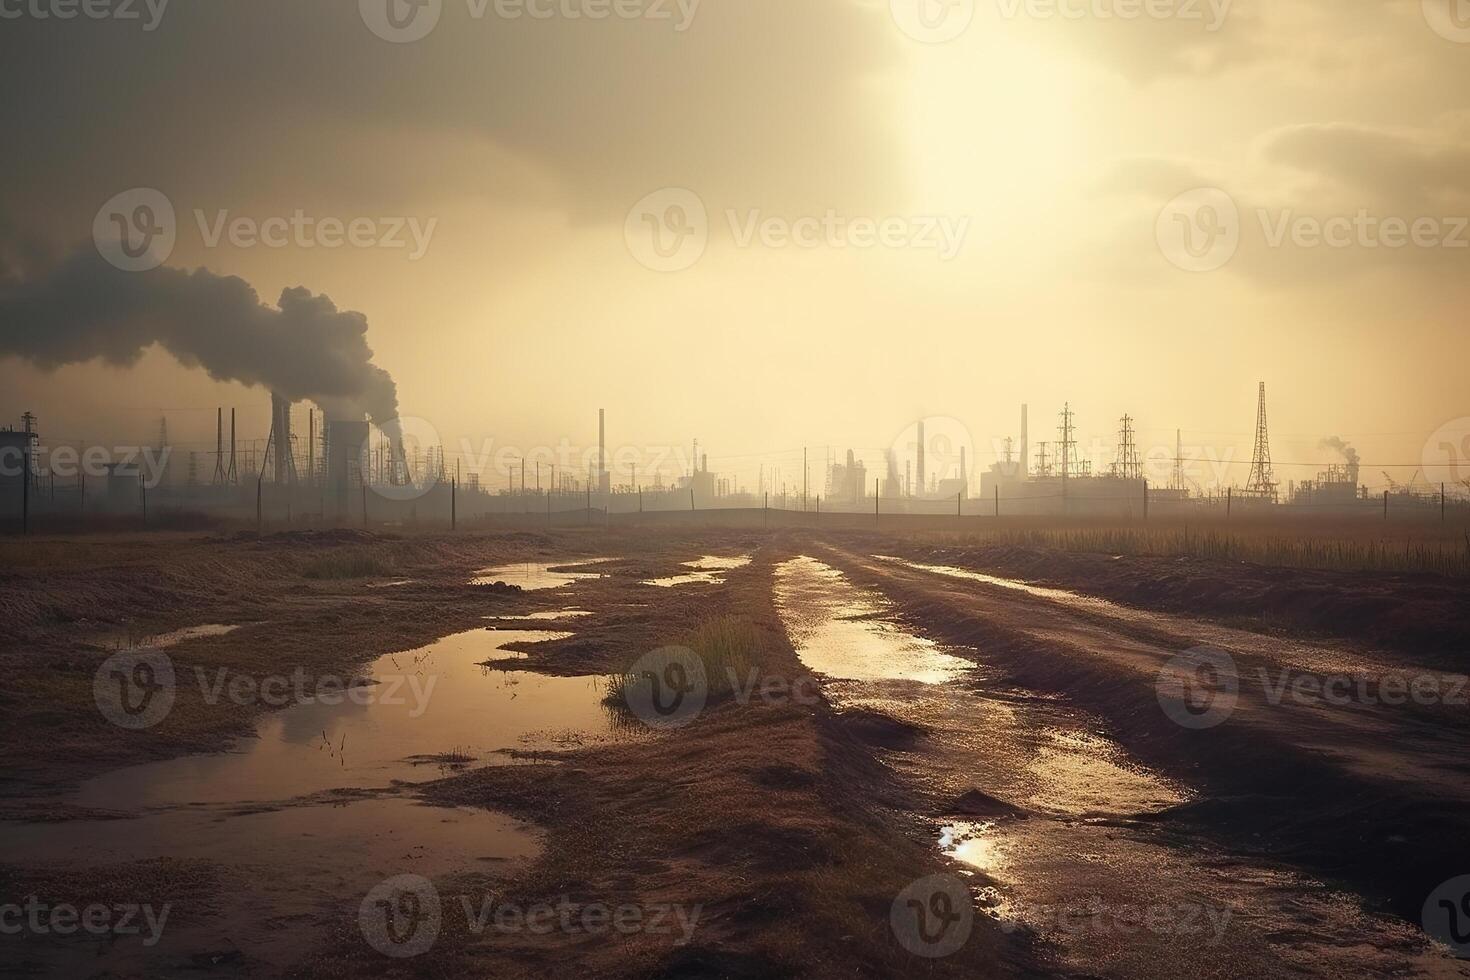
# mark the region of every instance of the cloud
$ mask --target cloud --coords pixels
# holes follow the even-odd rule
[[[385,200],[456,194],[521,201],[529,191],[582,221],[621,221],[631,204],[659,186],[691,186],[717,206],[876,208],[902,194],[906,164],[888,116],[872,104],[873,83],[896,64],[899,42],[886,10],[848,2],[816,3],[764,0],[701,4],[688,31],[652,20],[507,20],[490,13],[476,20],[465,3],[446,2],[438,29],[417,44],[388,44],[364,27],[356,0],[251,0],[247,3],[172,5],[158,30],[145,34],[114,22],[9,20],[0,34],[0,84],[16,96],[0,105],[0,129],[24,143],[28,152],[0,158],[1,199],[38,217],[80,198],[95,205],[126,186],[156,187],[188,206],[212,208],[256,191],[300,204],[307,195],[353,194],[357,207],[381,207]]]
[[[190,272],[164,267],[141,273],[120,272],[87,245],[44,274],[0,288],[0,356],[19,356],[47,370],[97,359],[118,365],[134,365],[154,344],[163,347],[187,367],[201,367],[216,380],[260,386],[295,401],[307,400],[368,415],[381,425],[397,417],[396,385],[387,372],[373,364],[364,315],[338,309],[329,298],[298,287],[283,290],[276,308],[264,306],[248,282],[200,269]]]

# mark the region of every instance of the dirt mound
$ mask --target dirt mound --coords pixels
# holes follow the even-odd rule
[[[838,720],[844,730],[867,745],[899,750],[908,749],[927,732],[922,727],[878,712],[867,710],[852,710],[839,715]]]

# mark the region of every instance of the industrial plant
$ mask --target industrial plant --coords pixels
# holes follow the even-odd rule
[[[1133,415],[1118,419],[1110,461],[1102,465],[1079,450],[1077,412],[1064,403],[1051,438],[1033,439],[1029,406],[1021,405],[1017,435],[1003,437],[985,469],[974,465],[975,448],[916,422],[908,439],[882,452],[875,467],[855,448],[814,460],[807,449],[797,467],[760,463],[753,484],[711,468],[709,453],[694,439],[689,453],[642,469],[636,461],[616,473],[609,459],[606,411],[598,411],[596,448],[584,463],[521,457],[467,468],[465,459],[404,430],[396,418],[377,426],[354,412],[335,418],[324,412],[272,393],[266,438],[241,440],[237,409],[216,409],[213,447],[180,449],[169,442],[167,417],[160,419],[155,444],[123,451],[100,451],[48,442],[36,416],[29,413],[0,433],[0,518],[8,528],[25,530],[33,520],[81,518],[162,522],[203,515],[276,526],[373,526],[531,518],[557,523],[639,514],[748,510],[887,516],[1146,518],[1300,510],[1342,514],[1431,513],[1461,502],[1466,488],[1422,487],[1384,473],[1386,488],[1375,494],[1360,482],[1363,466],[1357,450],[1336,436],[1322,439],[1319,448],[1341,456],[1313,478],[1281,484],[1273,470],[1265,384],[1258,386],[1254,447],[1245,485],[1208,485],[1193,475],[1177,429],[1172,454],[1142,452]]]

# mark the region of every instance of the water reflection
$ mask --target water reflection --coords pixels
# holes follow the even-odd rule
[[[691,568],[691,572],[674,576],[645,580],[641,584],[662,587],[674,587],[691,584],[720,584],[725,581],[723,573],[749,565],[752,560],[750,556],[723,557],[717,556],[704,556],[697,560],[682,563],[682,567]]]
[[[783,563],[776,567],[775,592],[778,611],[804,665],[831,678],[864,681],[898,678],[936,686],[961,675],[973,666],[971,662],[943,651],[934,641],[904,631],[892,624],[875,618],[889,609],[885,600],[877,593],[857,588],[838,570],[806,555]]]
[[[518,563],[499,566],[478,571],[469,584],[479,586],[502,584],[517,586],[524,591],[536,591],[560,588],[582,579],[593,579],[603,577],[601,573],[574,570],[589,565],[611,561],[607,558],[595,558],[569,562],[537,563]]]

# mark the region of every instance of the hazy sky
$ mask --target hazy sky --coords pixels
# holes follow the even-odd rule
[[[92,3],[100,17],[57,18],[55,0],[0,0],[0,279],[21,283],[77,247],[94,249],[93,222],[106,201],[133,187],[158,190],[176,213],[169,266],[244,277],[267,302],[300,285],[366,317],[375,362],[396,378],[402,413],[429,421],[447,446],[589,445],[605,406],[613,444],[708,446],[713,466],[754,484],[756,465],[799,467],[797,446],[884,449],[917,417],[955,417],[969,429],[983,458],[1030,402],[1033,443],[1049,436],[1064,400],[1077,411],[1082,441],[1111,442],[1124,411],[1137,418],[1145,446],[1183,440],[1249,460],[1257,381],[1268,382],[1279,478],[1311,477],[1329,434],[1357,444],[1376,483],[1382,463],[1417,462],[1430,432],[1470,413],[1466,316],[1470,260],[1470,8],[1458,0],[702,0],[426,0],[232,0]],[[14,358],[0,359],[0,413],[35,410],[52,436],[104,440],[148,438],[165,411],[176,439],[212,439],[215,405],[239,406],[243,436],[265,434],[266,393],[219,382],[156,349],[131,366],[74,365],[46,375]],[[263,245],[238,218],[279,233],[298,212],[312,223]],[[320,220],[359,221],[359,244],[337,245]]]

